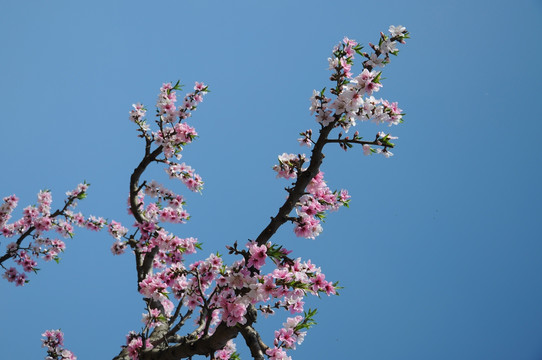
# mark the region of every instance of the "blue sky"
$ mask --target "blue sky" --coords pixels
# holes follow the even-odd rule
[[[88,197],[78,207],[84,212],[130,223],[125,210],[129,176],[144,150],[127,115],[132,103],[140,101],[152,109],[161,83],[179,79],[190,88],[194,81],[204,81],[212,89],[191,120],[201,137],[186,149],[184,160],[198,170],[205,182],[204,195],[187,194],[191,222],[174,229],[181,236],[197,236],[204,244],[203,257],[234,242],[256,237],[283,201],[285,181],[277,179],[271,168],[278,154],[303,151],[296,142],[298,132],[318,127],[308,110],[311,90],[329,86],[327,60],[333,46],[346,35],[366,45],[392,24],[406,26],[413,37],[384,71],[384,86],[378,95],[397,102],[406,113],[405,123],[390,130],[399,138],[394,158],[364,157],[359,148],[345,153],[338,148],[327,148],[323,169],[330,188],[347,188],[352,196],[351,208],[330,214],[317,240],[297,239],[287,224],[274,239],[321,266],[327,278],[342,282],[341,297],[315,299],[310,306],[319,308],[318,326],[310,331],[303,345],[292,355],[294,359],[542,359],[542,313],[541,158],[536,137],[542,130],[538,108],[541,82],[539,34],[542,15],[542,1],[397,1],[377,2],[343,1],[339,6],[327,1],[244,1],[233,2],[55,1],[1,2],[0,7],[1,72],[0,99],[3,140],[0,144],[0,196],[18,194],[21,207],[34,202],[39,189],[51,189],[58,205],[66,191],[85,179],[92,184]],[[68,243],[61,264],[40,264],[42,270],[22,289],[0,282],[3,325],[0,330],[5,358],[35,359],[45,356],[39,338],[44,329],[63,328],[67,346],[81,359],[113,358],[129,330],[139,329],[143,304],[137,292],[131,255],[111,256],[112,237],[81,230]],[[274,328],[286,318],[285,313],[256,325],[269,343]],[[361,136],[374,137],[375,125],[358,126]],[[149,177],[163,177],[158,166]]]

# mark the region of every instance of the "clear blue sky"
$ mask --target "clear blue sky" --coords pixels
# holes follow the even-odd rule
[[[144,150],[127,115],[132,103],[142,101],[152,110],[160,84],[178,79],[190,87],[194,81],[206,81],[212,90],[192,119],[201,137],[186,150],[184,160],[198,170],[205,182],[203,196],[187,194],[191,222],[174,230],[181,236],[197,236],[204,244],[204,255],[223,249],[225,245],[255,237],[275,213],[284,197],[285,181],[276,179],[271,169],[279,153],[303,151],[296,142],[298,132],[318,127],[308,110],[311,91],[328,85],[327,59],[334,44],[346,35],[366,45],[392,24],[406,26],[413,37],[384,71],[384,87],[378,95],[397,102],[407,114],[405,123],[391,130],[399,139],[394,158],[364,157],[359,149],[345,153],[337,147],[327,149],[323,169],[331,188],[347,188],[353,197],[351,207],[329,215],[323,234],[314,241],[296,238],[288,225],[277,234],[277,241],[321,266],[328,279],[339,280],[344,287],[340,297],[316,299],[319,326],[310,331],[303,345],[292,354],[294,359],[448,360],[465,359],[542,359],[542,313],[541,158],[537,137],[542,131],[540,99],[542,81],[540,36],[542,1],[342,1],[340,5],[327,1],[179,1],[139,1],[3,1],[0,5],[0,96],[2,135],[0,146],[0,196],[17,193],[21,206],[34,202],[39,189],[50,188],[58,205],[65,191],[85,179],[92,184],[88,198],[79,205],[85,213],[130,222],[125,210],[129,176]],[[61,264],[40,264],[42,269],[23,289],[0,281],[3,358],[40,359],[46,354],[40,347],[40,333],[49,328],[63,328],[67,346],[81,359],[108,359],[117,354],[128,330],[139,329],[143,305],[137,292],[131,255],[111,256],[112,237],[81,230],[68,243]],[[257,323],[268,343],[274,328],[284,317]],[[362,135],[374,136],[375,126],[358,127]]]

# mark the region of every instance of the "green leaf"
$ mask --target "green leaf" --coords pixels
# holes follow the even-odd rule
[[[176,84],[173,86],[171,90],[182,90],[182,86],[184,85],[180,85],[180,80],[177,80]]]
[[[302,329],[308,329],[313,326],[317,324],[313,317],[316,315],[317,311],[316,309],[313,310],[309,309],[308,312],[304,312],[304,320],[295,327],[295,331],[298,331]]]
[[[326,214],[323,212],[319,212],[315,214],[315,218],[316,217],[321,220],[323,221],[326,217]]]
[[[332,284],[335,289],[336,295],[338,296],[340,295],[338,291],[340,289],[344,289],[344,287],[340,286],[339,285],[339,281],[337,281]]]

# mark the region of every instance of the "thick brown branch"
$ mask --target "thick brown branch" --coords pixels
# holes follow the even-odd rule
[[[138,223],[142,223],[145,221],[142,216],[138,208],[137,202],[136,202],[139,190],[139,181],[140,177],[147,167],[151,162],[156,160],[157,156],[162,152],[163,147],[159,146],[151,153],[146,152],[146,154],[143,159],[137,167],[132,174],[130,178],[130,208],[134,217]]]
[[[174,345],[166,346],[162,344],[153,349],[143,351],[139,358],[143,360],[178,360],[188,358],[197,355],[202,355],[207,356],[225,347],[227,342],[237,337],[239,333],[242,333],[251,351],[262,356],[253,358],[260,360],[264,359],[263,354],[268,347],[264,344],[256,330],[253,329],[252,324],[256,321],[257,313],[253,306],[248,306],[246,316],[247,322],[243,325],[239,324],[230,328],[223,322],[217,327],[213,335],[206,335],[198,339],[190,340],[190,336],[182,337],[174,336],[174,341],[179,343]],[[112,360],[129,360],[126,348]],[[153,337],[160,339],[153,333],[151,336],[151,343]]]
[[[162,153],[163,147],[161,146],[157,147],[154,151],[150,152],[150,142],[147,140],[145,152],[145,155],[140,163],[134,170],[130,178],[130,208],[135,220],[139,223],[144,223],[145,220],[140,211],[137,201],[138,194],[141,189],[139,185],[139,180],[141,176],[151,162],[155,161],[158,156]],[[138,278],[138,290],[139,288],[139,283],[149,274],[152,269],[152,262],[158,250],[157,248],[153,249],[150,253],[144,254],[140,253],[139,249],[135,248],[134,250],[136,257],[136,263]]]
[[[279,210],[276,216],[272,218],[268,225],[260,234],[255,241],[260,245],[265,244],[274,234],[280,227],[280,226],[286,222],[291,211],[294,209],[295,205],[304,193],[307,186],[310,182],[318,173],[324,157],[323,148],[328,140],[327,137],[333,128],[338,119],[336,115],[336,120],[325,127],[321,128],[319,136],[314,146],[310,160],[309,166],[306,170],[299,173],[294,186],[289,192],[289,194],[286,200]]]
[[[216,329],[212,336],[205,336],[197,340],[184,342],[162,349],[154,349],[143,352],[141,355],[141,360],[177,360],[190,357],[196,355],[202,355],[206,356],[213,353],[218,350],[222,349],[228,341],[236,337],[240,330],[238,326],[228,327],[225,323],[221,323]],[[117,360],[124,359],[126,358],[118,358]]]
[[[264,355],[265,351],[270,347],[264,344],[258,332],[251,326],[243,326],[240,331],[245,340],[245,341],[251,352],[251,354],[254,360],[265,360]]]

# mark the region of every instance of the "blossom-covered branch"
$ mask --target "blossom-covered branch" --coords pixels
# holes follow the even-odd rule
[[[106,225],[105,219],[92,216],[87,218],[80,213],[75,214],[72,210],[77,205],[77,201],[85,198],[89,184],[81,183],[73,190],[66,193],[67,197],[62,208],[51,213],[52,197],[51,192],[47,190],[39,191],[37,198],[37,204],[25,207],[21,218],[11,223],[7,223],[12,218],[12,213],[17,206],[19,199],[14,195],[3,198],[4,202],[0,207],[0,232],[6,238],[16,238],[16,240],[7,244],[5,254],[0,257],[0,265],[5,271],[2,277],[18,286],[24,285],[28,280],[26,273],[38,271],[38,259],[60,261],[59,254],[65,250],[65,242],[57,238],[52,239],[47,236],[48,232],[53,231],[65,238],[74,236],[74,225],[92,230],[98,230]],[[12,259],[16,265],[8,268],[4,263]],[[19,266],[23,271],[18,271],[16,266]]]
[[[148,313],[143,316],[143,331],[128,336],[126,346],[116,359],[179,359],[199,355],[210,355],[216,359],[236,359],[234,339],[241,333],[254,359],[290,359],[286,352],[302,341],[308,328],[314,324],[313,311],[288,319],[284,327],[276,332],[273,347],[267,346],[253,326],[258,311],[270,315],[280,308],[294,313],[304,313],[304,296],[311,294],[336,294],[337,284],[327,281],[322,271],[309,261],[290,258],[288,249],[269,241],[278,228],[287,221],[293,222],[296,236],[315,238],[322,230],[320,222],[326,214],[348,204],[350,198],[346,190],[333,191],[327,186],[320,168],[324,157],[323,150],[326,144],[337,143],[345,150],[359,143],[365,153],[381,152],[390,155],[388,149],[394,147],[392,135],[381,132],[371,141],[362,140],[357,130],[352,138],[339,134],[336,139],[329,139],[332,130],[340,127],[346,132],[359,121],[370,120],[391,125],[400,124],[403,115],[395,103],[375,99],[372,94],[381,88],[381,74],[373,71],[371,66],[387,64],[390,54],[396,55],[395,41],[403,42],[409,35],[402,27],[390,27],[391,37],[382,36],[373,54],[362,53],[360,45],[347,38],[335,48],[329,62],[335,87],[330,90],[334,100],[325,96],[325,90],[313,94],[311,108],[320,126],[318,139],[312,139],[312,129],[302,133],[301,144],[313,147],[310,159],[302,154],[284,154],[279,157],[279,164],[274,166],[277,176],[295,180],[284,203],[270,223],[255,240],[246,244],[246,249],[239,248],[236,243],[228,248],[230,253],[240,255],[240,259],[231,265],[225,265],[219,252],[185,267],[184,256],[197,252],[198,244],[195,238],[181,239],[167,232],[159,222],[184,222],[189,218],[185,212],[183,198],[154,181],[139,183],[141,176],[152,162],[165,164],[168,176],[180,179],[191,191],[201,191],[201,179],[190,166],[172,159],[180,160],[182,149],[197,137],[196,130],[185,122],[209,88],[196,82],[195,92],[187,94],[182,106],[176,106],[178,85],[166,84],[160,90],[155,122],[159,130],[153,132],[145,120],[146,110],[142,104],[135,104],[131,116],[146,144],[145,156],[132,175],[130,189],[130,211],[135,217],[137,230],[124,241],[124,246],[129,246],[135,251],[138,267],[138,287],[148,303]],[[367,57],[362,73],[354,78],[351,71],[355,53]],[[183,336],[178,333],[190,316],[196,316],[194,330]],[[173,326],[183,307],[187,309],[177,324]],[[156,199],[145,206],[145,195]],[[268,273],[263,272],[272,263],[275,269]],[[294,208],[296,216],[290,216]]]
[[[346,38],[333,49],[333,57],[328,59],[329,67],[333,72],[329,79],[335,82],[335,87],[330,90],[334,99],[326,97],[325,88],[320,91],[314,90],[311,100],[310,110],[320,125],[319,136],[315,141],[312,136],[314,131],[310,129],[301,133],[300,144],[314,148],[308,161],[305,155],[284,154],[279,157],[279,164],[274,167],[280,177],[297,179],[292,187],[288,189],[288,197],[265,229],[255,238],[258,244],[265,244],[283,224],[291,219],[290,213],[297,208],[298,217],[294,230],[298,236],[313,238],[322,231],[318,217],[323,215],[317,211],[313,214],[302,211],[310,183],[318,182],[317,176],[321,176],[320,167],[324,158],[323,149],[327,143],[338,143],[345,150],[356,144],[363,145],[363,154],[381,153],[387,157],[394,155],[387,149],[395,147],[389,140],[397,138],[379,131],[374,141],[363,141],[357,130],[352,139],[346,137],[341,139],[342,133],[335,139],[329,139],[330,133],[336,128],[341,128],[346,132],[359,121],[366,121],[371,119],[378,124],[398,125],[402,120],[402,114],[396,103],[374,98],[373,93],[381,89],[381,72],[372,71],[373,67],[382,67],[389,63],[389,55],[397,55],[396,42],[404,43],[410,35],[403,26],[389,26],[390,38],[382,33],[378,46],[370,45],[374,52],[370,54],[361,51],[362,47],[356,41]],[[341,190],[342,198],[338,197],[336,201],[324,198],[312,197],[312,203],[326,205],[334,210],[339,206],[347,204],[348,194]],[[358,76],[353,78],[352,67],[356,53],[369,59],[363,63],[364,69]],[[383,147],[376,150],[370,145]],[[303,164],[309,164],[304,169]]]
[[[77,360],[77,357],[69,350],[64,348],[64,334],[59,330],[47,330],[41,335],[45,338],[42,339],[42,347],[47,348],[47,353],[46,360]]]
[[[20,236],[7,246],[6,254],[0,258],[0,266],[5,267],[2,262],[12,259],[26,271],[38,270],[32,256],[55,260],[63,247],[63,242],[42,237],[44,232],[54,230],[65,236],[71,236],[74,224],[97,230],[105,226],[115,240],[111,248],[112,254],[121,255],[129,248],[135,256],[137,275],[137,288],[145,303],[141,329],[127,333],[126,343],[114,360],[158,359],[175,360],[201,355],[223,360],[239,360],[235,339],[241,335],[255,360],[290,360],[289,352],[302,343],[309,328],[315,325],[316,310],[305,308],[306,296],[336,295],[339,289],[338,282],[329,281],[321,269],[310,260],[295,257],[282,245],[271,240],[282,224],[292,222],[295,236],[314,239],[323,231],[322,222],[328,213],[349,205],[350,197],[346,190],[330,190],[321,169],[326,144],[338,144],[344,151],[360,144],[364,154],[381,153],[389,158],[395,137],[381,130],[372,140],[363,140],[358,130],[351,137],[345,134],[359,122],[371,120],[378,124],[396,125],[402,122],[403,114],[397,103],[375,98],[374,94],[382,88],[382,72],[373,70],[390,62],[390,55],[397,55],[397,43],[403,43],[409,34],[403,26],[390,26],[389,36],[381,33],[378,45],[370,44],[371,53],[362,52],[362,46],[347,37],[333,49],[332,57],[328,59],[333,85],[330,89],[314,90],[311,100],[310,110],[319,126],[318,132],[309,129],[301,133],[300,144],[312,148],[311,155],[282,153],[273,169],[279,177],[293,180],[292,186],[286,188],[288,196],[271,221],[255,239],[241,245],[236,242],[225,248],[236,260],[227,264],[218,251],[187,264],[187,257],[196,254],[202,248],[195,237],[179,237],[166,229],[168,223],[181,225],[190,219],[183,196],[154,180],[144,178],[151,164],[162,166],[169,177],[178,180],[192,192],[202,192],[203,180],[190,165],[181,160],[184,148],[196,140],[198,133],[188,121],[210,89],[205,84],[196,82],[192,90],[181,99],[177,95],[182,88],[179,82],[162,84],[156,103],[156,111],[151,122],[147,118],[147,108],[140,103],[134,104],[129,116],[144,142],[144,153],[130,177],[128,211],[135,220],[131,230],[117,222],[74,214],[69,208],[85,195],[86,183],[69,193],[64,208],[50,213],[51,196],[48,191],[39,193],[37,206],[25,208],[23,218],[11,224],[7,223],[17,203],[16,196],[6,197],[0,209],[0,227],[5,237]],[[269,340],[260,335],[255,325],[259,313],[269,317],[280,310],[291,314]],[[48,359],[75,359],[72,353],[62,347],[63,335],[58,329],[43,333]],[[7,269],[4,277],[20,285],[27,280],[13,268]],[[355,77],[353,67],[356,54],[364,58],[362,71]],[[32,239],[27,246],[22,243],[27,238]]]

